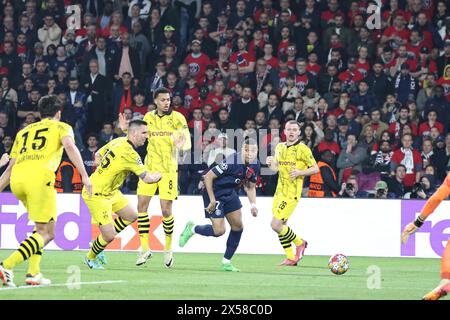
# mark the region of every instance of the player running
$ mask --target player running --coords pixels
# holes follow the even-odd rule
[[[149,238],[150,222],[147,211],[151,199],[155,194],[157,190],[160,200],[160,204],[163,217],[163,227],[165,235],[164,260],[164,265],[168,268],[172,267],[174,262],[172,250],[172,237],[174,225],[174,218],[172,214],[172,202],[178,197],[178,154],[179,150],[186,151],[191,148],[190,134],[188,128],[185,117],[180,113],[170,109],[171,98],[169,90],[165,88],[156,89],[153,96],[156,106],[156,110],[149,112],[145,115],[144,120],[148,126],[149,135],[145,165],[150,172],[160,172],[162,176],[161,180],[155,184],[148,185],[139,180],[137,189],[138,201],[138,227],[141,244],[141,249],[136,262],[138,266],[144,264],[151,257],[152,253],[149,246]],[[120,114],[120,126],[124,132],[127,127],[125,117]]]
[[[242,185],[244,187],[251,205],[251,212],[254,217],[258,215],[258,210],[256,206],[256,190],[255,185],[258,174],[259,176],[260,165],[258,160],[256,160],[258,148],[255,141],[246,140],[242,148],[241,153],[231,155],[225,159],[225,161],[209,170],[204,177],[204,183],[206,188],[203,192],[203,199],[205,207],[205,216],[210,219],[212,224],[200,225],[195,225],[191,220],[187,223],[180,237],[179,242],[180,247],[184,247],[188,240],[195,234],[197,234],[208,237],[217,237],[222,236],[225,232],[225,226],[224,218],[225,216],[231,228],[227,242],[221,268],[224,271],[238,272],[239,270],[231,264],[231,260],[239,244],[243,230],[241,209],[242,205],[237,192]]]
[[[26,278],[26,285],[50,285],[51,281],[45,278],[40,271],[40,264],[43,248],[54,239],[56,216],[56,191],[54,187],[55,179],[55,172],[59,165],[64,148],[68,156],[79,172],[88,194],[92,194],[92,186],[86,171],[79,151],[74,142],[74,134],[70,125],[60,122],[61,114],[61,105],[56,96],[45,96],[39,100],[38,109],[42,120],[27,126],[18,133],[11,152],[11,159],[8,167],[0,179],[0,192],[10,183],[13,194],[23,203],[27,210],[29,220],[35,222],[35,232],[21,243],[18,250],[0,263],[0,278],[5,286],[15,287],[13,279],[13,268],[29,258],[29,266]]]
[[[415,221],[408,224],[402,233],[401,240],[404,245],[406,243],[410,235],[414,233],[417,229],[421,227],[429,215],[431,215],[441,202],[449,197],[450,193],[450,173],[449,173],[443,183],[438,189],[427,201],[422,209],[420,214]],[[441,259],[441,282],[435,289],[426,294],[423,298],[423,300],[437,300],[447,295],[450,291],[450,239],[447,243],[446,247]]]
[[[91,269],[103,269],[102,264],[106,264],[106,260],[103,254],[103,250],[114,238],[119,233],[138,218],[137,212],[128,202],[127,198],[120,192],[119,188],[123,183],[128,174],[132,172],[138,176],[144,183],[149,184],[158,182],[161,178],[161,174],[157,172],[150,174],[147,169],[143,164],[140,157],[135,148],[143,145],[148,137],[147,122],[140,120],[134,120],[129,123],[127,137],[116,138],[98,150],[95,156],[97,165],[95,172],[90,176],[93,184],[92,196],[90,196],[87,189],[83,188],[82,196],[92,216],[94,222],[98,224],[101,233],[93,243],[84,261]],[[115,212],[118,216],[113,222],[112,218],[112,212]]]
[[[296,266],[298,262],[302,257],[307,244],[307,242],[296,235],[291,228],[286,225],[288,220],[294,211],[301,196],[304,177],[317,173],[319,169],[310,149],[300,141],[300,125],[296,120],[291,120],[286,123],[284,131],[287,141],[276,146],[274,157],[268,156],[266,162],[273,171],[279,171],[279,176],[272,209],[273,217],[271,224],[272,229],[277,233],[281,244],[286,252],[286,259],[279,265],[288,266]],[[296,253],[294,254],[292,246],[292,241],[296,247]]]

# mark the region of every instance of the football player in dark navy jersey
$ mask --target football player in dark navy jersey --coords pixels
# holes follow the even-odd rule
[[[215,166],[208,171],[204,177],[205,189],[203,193],[203,198],[205,206],[205,216],[211,220],[212,224],[200,225],[196,225],[191,221],[188,222],[180,237],[180,247],[183,247],[194,234],[205,236],[219,237],[225,233],[225,216],[231,228],[227,243],[221,269],[224,271],[231,271],[235,272],[240,271],[231,264],[231,259],[235,252],[239,244],[243,229],[242,217],[241,210],[242,206],[238,194],[240,188],[244,187],[251,205],[251,214],[256,217],[258,212],[256,205],[256,192],[255,183],[260,170],[260,164],[257,158],[258,147],[255,141],[248,139],[244,143],[241,152],[229,156],[222,163]]]

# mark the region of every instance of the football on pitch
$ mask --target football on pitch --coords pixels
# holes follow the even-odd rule
[[[347,257],[345,255],[341,254],[336,254],[331,257],[330,258],[328,262],[328,267],[333,274],[340,275],[346,273],[349,268],[349,261]]]

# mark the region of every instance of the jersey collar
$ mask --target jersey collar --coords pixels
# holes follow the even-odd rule
[[[169,116],[172,112],[172,108],[170,107],[168,112],[164,114],[161,116],[158,114],[157,110],[155,110],[155,116],[156,114],[159,118],[163,118],[165,116]]]
[[[299,144],[301,141],[300,137],[294,144],[288,146],[286,143],[287,147],[287,148],[292,147]]]
[[[133,143],[129,140],[127,138],[127,142],[131,145],[134,150],[136,150],[136,148]]]

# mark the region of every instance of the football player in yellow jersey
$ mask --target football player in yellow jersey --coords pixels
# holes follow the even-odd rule
[[[135,148],[143,145],[148,137],[147,123],[141,120],[134,120],[130,122],[127,137],[116,138],[98,150],[95,156],[97,165],[95,172],[91,176],[91,180],[93,184],[92,196],[89,195],[86,189],[83,189],[82,196],[92,216],[94,223],[98,224],[101,233],[93,243],[84,261],[90,268],[99,269],[103,269],[102,264],[107,264],[102,250],[114,239],[115,235],[119,233],[138,218],[137,212],[128,202],[127,198],[121,193],[119,189],[130,172],[136,174],[144,183],[149,184],[158,182],[161,178],[161,174],[157,172],[153,173],[148,172]],[[118,216],[113,222],[112,218],[112,212],[115,212]]]
[[[23,203],[27,210],[29,220],[35,222],[35,232],[21,243],[19,249],[12,254],[0,264],[0,278],[6,286],[14,287],[12,268],[29,258],[29,268],[26,277],[26,285],[47,285],[52,282],[44,277],[40,271],[40,263],[43,249],[54,237],[56,217],[56,191],[54,187],[55,177],[55,172],[60,163],[64,147],[68,156],[79,172],[88,194],[92,194],[92,185],[86,171],[79,151],[74,142],[74,136],[72,128],[68,124],[60,122],[61,114],[61,105],[56,96],[45,96],[39,100],[38,109],[42,120],[27,126],[18,133],[11,152],[9,165],[0,179],[0,192],[10,183],[13,194]]]
[[[296,120],[291,120],[286,123],[284,131],[287,141],[276,146],[274,157],[267,157],[266,162],[272,170],[279,172],[278,182],[276,190],[272,209],[273,217],[271,224],[272,229],[277,233],[281,244],[285,250],[287,258],[280,265],[295,266],[302,257],[308,243],[299,237],[286,225],[288,220],[294,211],[301,196],[304,177],[317,173],[319,169],[310,149],[300,141],[300,125]],[[292,246],[292,241],[296,247],[296,253],[294,254]]]
[[[138,184],[137,192],[138,198],[138,226],[141,243],[141,250],[135,265],[142,265],[151,257],[152,253],[149,247],[149,236],[150,222],[147,211],[152,196],[158,191],[163,219],[163,228],[165,233],[164,264],[167,268],[172,267],[174,261],[172,250],[172,238],[174,223],[174,218],[172,214],[172,201],[176,199],[178,195],[178,154],[179,150],[186,151],[191,148],[190,135],[185,117],[180,113],[170,109],[171,98],[169,90],[165,88],[158,88],[153,95],[156,110],[147,113],[144,118],[148,126],[149,134],[145,164],[150,172],[160,172],[162,176],[161,180],[156,184],[147,185],[140,180]],[[126,121],[124,116],[120,114],[119,118],[122,131],[126,130]]]

